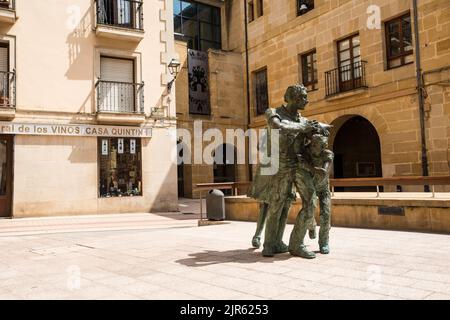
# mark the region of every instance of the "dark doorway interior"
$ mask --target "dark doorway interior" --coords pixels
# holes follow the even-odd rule
[[[335,154],[334,167],[334,178],[359,178],[382,177],[382,168],[380,142],[379,137],[373,125],[366,119],[360,116],[355,116],[346,121],[340,128],[334,141],[333,150]],[[336,188],[336,191],[359,192],[375,191],[376,187],[347,187],[343,188]]]
[[[13,141],[14,136],[10,135],[0,135],[0,217],[11,217],[12,207],[12,196],[13,162]]]
[[[177,173],[178,193],[178,197],[185,197],[184,184],[184,164],[182,161],[181,163],[177,165]],[[177,144],[178,156],[182,159],[183,159],[184,151],[184,146],[182,142],[178,140]]]
[[[214,183],[235,182],[236,180],[236,154],[234,146],[226,144],[223,144],[216,148],[214,155],[215,162],[214,165]],[[223,190],[225,195],[231,195],[231,190]]]

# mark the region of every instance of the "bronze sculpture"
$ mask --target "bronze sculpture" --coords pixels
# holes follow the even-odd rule
[[[292,85],[286,90],[285,97],[286,104],[276,109],[267,109],[266,114],[269,137],[272,130],[279,130],[278,153],[270,155],[272,159],[276,158],[279,164],[278,172],[263,177],[260,165],[248,195],[262,202],[256,233],[252,240],[253,247],[260,247],[260,234],[265,221],[267,219],[264,243],[262,255],[270,257],[275,254],[289,251],[293,255],[311,259],[315,257],[314,252],[308,251],[303,243],[306,231],[314,225],[314,213],[316,206],[316,194],[320,194],[319,200],[324,212],[321,216],[321,231],[319,239],[322,253],[327,253],[328,249],[329,213],[330,201],[328,195],[324,190],[328,180],[324,171],[328,170],[330,162],[318,164],[321,159],[323,148],[317,153],[317,147],[308,147],[305,143],[310,138],[319,139],[315,136],[327,137],[328,127],[315,121],[310,121],[299,114],[298,110],[304,110],[308,102],[306,88],[302,85]],[[295,191],[299,192],[302,200],[302,209],[298,214],[296,222],[290,238],[289,246],[283,243],[282,239],[289,209],[291,204],[295,199]],[[311,231],[309,237],[313,236]]]
[[[314,134],[308,141],[308,143],[305,147],[303,154],[299,154],[299,166],[307,169],[313,177],[314,189],[319,202],[320,212],[319,248],[322,254],[329,254],[329,232],[330,228],[331,202],[331,196],[329,184],[329,172],[333,159],[334,155],[332,151],[328,149],[328,137],[329,133],[328,128],[319,133]],[[310,233],[310,238],[315,238],[315,234],[311,231],[313,227],[315,232],[315,229],[314,217],[309,229]]]
[[[270,179],[270,183],[266,183],[264,187],[259,187],[260,177],[255,177],[255,182],[251,190],[263,190],[263,195],[264,202],[268,202],[266,227],[263,252],[263,256],[272,256],[278,253],[283,253],[289,251],[294,254],[309,255],[300,248],[289,247],[282,242],[282,238],[287,218],[288,210],[283,210],[287,202],[291,202],[292,190],[294,186],[301,194],[304,204],[308,204],[301,210],[305,211],[312,210],[314,206],[313,204],[314,188],[312,178],[308,179],[303,179],[302,175],[298,175],[298,159],[294,147],[295,141],[299,139],[303,140],[307,134],[319,129],[319,125],[317,121],[309,121],[305,118],[301,117],[297,110],[303,110],[308,102],[306,88],[301,85],[292,85],[286,90],[285,97],[286,104],[276,109],[269,109],[265,112],[268,125],[268,135],[271,136],[271,130],[279,130],[278,153],[271,155],[272,159],[276,158],[279,164],[278,171],[272,175],[261,180]]]

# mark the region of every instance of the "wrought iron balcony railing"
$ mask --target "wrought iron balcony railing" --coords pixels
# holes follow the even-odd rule
[[[143,30],[143,0],[96,0],[97,25],[106,25],[130,29]]]
[[[344,92],[354,90],[360,88],[367,88],[366,79],[366,74],[365,69],[366,61],[358,61],[351,64],[347,65],[325,72],[326,97],[332,96]]]
[[[15,0],[0,0],[0,10],[2,9],[13,10],[14,12],[15,8]]]
[[[144,83],[132,83],[109,81],[98,80],[96,84],[97,102],[97,112],[127,113],[144,113]]]
[[[15,72],[0,72],[0,108],[15,108],[16,103],[15,98],[16,87],[15,76]]]

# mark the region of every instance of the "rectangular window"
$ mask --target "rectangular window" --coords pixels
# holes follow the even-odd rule
[[[269,105],[268,87],[267,80],[267,69],[263,69],[254,73],[255,87],[256,108],[257,114],[258,115],[262,114],[268,109]]]
[[[174,0],[174,23],[175,39],[187,42],[188,48],[202,51],[206,51],[210,48],[217,49],[221,49],[221,9],[217,7],[212,6],[187,0]]]
[[[142,195],[142,175],[141,138],[108,138],[100,137],[98,141],[99,167],[99,193],[100,197],[111,197],[138,196]]]
[[[385,23],[386,40],[387,62],[387,68],[389,69],[402,66],[413,62],[413,50],[411,28],[411,22],[410,13],[407,14],[389,21]]]
[[[10,49],[9,42],[0,42],[0,108],[15,107],[15,75],[14,70],[10,71]]]
[[[9,104],[10,83],[11,77],[9,71],[9,47],[8,43],[0,43],[0,107],[7,107]]]
[[[116,26],[124,28],[139,29],[143,29],[143,6],[142,8],[143,2],[142,1],[134,0],[104,0],[102,1],[96,1],[97,23],[102,24]]]
[[[305,14],[310,11],[314,9],[314,0],[297,0],[297,16],[299,16]]]
[[[102,56],[100,59],[100,79],[97,86],[98,94],[98,111],[111,112],[124,112],[131,113],[136,112],[135,90],[137,87],[134,80],[134,60],[130,59],[115,58]]]
[[[255,18],[254,13],[254,5],[253,1],[249,1],[248,4],[248,21],[249,23],[253,21],[254,21]]]
[[[259,17],[263,16],[264,12],[264,7],[263,9],[264,4],[264,0],[257,0],[257,17]]]
[[[361,87],[363,71],[360,53],[360,41],[359,34],[357,34],[337,42],[338,52],[338,62],[339,86],[340,92],[348,91],[357,88]]]
[[[300,56],[300,60],[302,80],[303,85],[309,89],[307,90],[313,90],[317,89],[318,78],[317,73],[317,57],[315,49],[311,51]]]

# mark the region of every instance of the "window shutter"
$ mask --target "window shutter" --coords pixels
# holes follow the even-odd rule
[[[7,72],[9,71],[8,58],[9,52],[8,47],[6,47],[0,46],[0,72]]]
[[[121,82],[134,83],[134,79],[133,74],[134,65],[133,60],[102,57],[101,58],[101,80],[106,81],[114,81]]]

